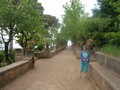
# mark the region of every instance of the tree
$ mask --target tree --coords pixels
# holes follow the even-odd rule
[[[17,8],[15,8],[15,6],[12,2],[12,0],[0,0],[0,14],[1,12],[0,17],[0,33],[3,41],[5,45],[5,59],[8,60],[8,63],[11,63],[9,57],[8,50],[8,46],[10,42],[13,38],[15,35],[17,31],[16,23],[19,23],[15,21],[18,19],[19,21],[20,18],[19,17]]]
[[[98,34],[93,35],[94,39],[96,39],[95,41],[97,45],[98,40],[100,41],[99,44],[99,46],[102,46],[106,44],[112,44],[110,43],[114,41],[114,42],[114,44],[119,45],[119,44],[115,42],[115,41],[119,41],[118,37],[119,38],[118,34],[119,32],[119,26],[120,20],[119,22],[120,9],[119,11],[120,1],[118,0],[98,0],[99,8],[97,8],[93,9],[93,15],[92,19],[94,20],[96,18],[98,19],[97,23],[99,24],[95,24],[94,21],[92,24],[94,23],[94,26],[97,25],[96,28],[92,28],[97,32],[96,33]],[[97,37],[100,38],[102,38],[97,40]],[[110,38],[109,37],[112,37],[114,38]],[[92,27],[90,25],[91,29]],[[97,31],[96,31],[97,29],[99,30]],[[99,34],[100,32],[101,34],[101,35]],[[108,37],[109,38],[109,39],[108,41]],[[114,35],[115,33],[116,35]],[[117,36],[115,37],[113,36]],[[102,42],[103,41],[105,42]]]
[[[110,31],[116,31],[114,32],[118,31],[119,26],[119,22],[117,18],[115,17],[117,17],[119,13],[115,11],[117,10],[116,9],[113,5],[114,3],[118,3],[120,1],[118,0],[98,0],[99,8],[101,9],[97,9],[97,13],[96,11],[95,13],[96,10],[96,9],[93,9],[93,13],[95,14],[92,15],[96,16],[98,14],[99,17],[102,18],[109,18],[111,19],[110,23],[112,23],[108,26]]]
[[[84,31],[83,27],[84,29],[83,24],[84,20],[86,20],[88,16],[87,15],[84,11],[83,5],[81,4],[79,0],[71,0],[70,3],[70,5],[68,4],[67,3],[64,7],[65,11],[65,15],[63,17],[63,29],[62,27],[63,30],[62,31],[67,34],[67,37],[73,41],[73,43],[77,44],[78,43],[80,39],[80,35],[82,35]]]
[[[11,62],[9,57],[8,46],[10,42],[15,36],[17,34],[21,34],[19,33],[24,32],[28,30],[36,30],[36,25],[38,25],[37,22],[42,20],[40,19],[35,19],[35,17],[40,15],[40,11],[35,10],[35,4],[37,4],[33,1],[35,0],[28,0],[30,1],[26,0],[0,0],[0,14],[1,12],[0,17],[0,33],[2,38],[5,45],[5,57],[6,61],[10,64]],[[37,23],[35,23],[36,21]]]
[[[47,24],[46,23],[46,28],[54,26],[55,28],[58,24],[58,20],[59,21],[55,16],[49,15],[45,14],[47,15],[44,15],[45,19],[45,21]]]
[[[22,8],[25,12],[24,13],[25,17],[24,15],[25,19],[24,17],[24,24],[21,24],[18,26],[19,30],[23,30],[17,34],[17,36],[18,40],[17,40],[19,44],[23,47],[24,51],[24,56],[25,54],[26,47],[28,47],[29,42],[34,42],[35,45],[39,40],[39,38],[42,38],[42,34],[45,33],[44,24],[43,19],[44,21],[43,12],[40,8],[38,8],[36,9],[35,7],[39,5],[39,7],[40,7],[40,4],[38,4],[36,1],[33,5],[32,1],[31,3],[27,2],[29,3]],[[28,9],[26,9],[26,11],[23,9],[28,7]],[[32,6],[31,8],[28,6]]]
[[[44,15],[45,18],[45,23],[46,23],[45,27],[48,31],[47,35],[46,35],[46,38],[49,38],[51,40],[51,43],[48,44],[54,45],[55,35],[58,32],[59,24],[58,22],[59,20],[55,16],[52,16],[52,15]],[[49,46],[47,45],[47,46]],[[47,44],[47,43],[46,43]]]
[[[92,17],[98,18],[99,17],[100,19],[100,9],[99,8],[95,8],[93,9],[92,10],[93,16]]]

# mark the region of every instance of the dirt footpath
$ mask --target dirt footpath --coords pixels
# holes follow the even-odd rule
[[[70,48],[67,48],[67,49],[61,52],[55,56],[50,59],[41,59],[37,61],[36,61],[34,69],[28,72],[15,80],[6,86],[2,89],[0,90],[95,90],[94,86],[92,84],[89,80],[90,79],[85,79],[83,75],[82,78],[80,78],[79,73],[79,60],[76,60],[75,56],[73,52]]]

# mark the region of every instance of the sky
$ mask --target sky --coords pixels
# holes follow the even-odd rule
[[[70,0],[38,0],[38,2],[40,2],[44,8],[44,14],[49,14],[55,16],[59,19],[62,20],[62,17],[60,16],[64,15],[64,12],[63,5],[65,5],[67,1],[69,3]],[[80,0],[81,2],[85,7],[85,12],[88,12],[90,17],[92,14],[91,8],[92,10],[95,6],[96,3],[97,5],[97,0]]]

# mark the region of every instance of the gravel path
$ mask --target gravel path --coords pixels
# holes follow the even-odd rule
[[[75,56],[73,52],[70,48],[67,48],[67,49],[61,52],[55,56],[50,59],[41,59],[36,61],[35,64],[35,68],[32,70],[21,76],[0,90],[95,90],[94,86],[92,84],[89,80],[90,79],[85,79],[84,76],[84,74],[82,78],[80,78],[79,73],[79,60],[76,60]]]

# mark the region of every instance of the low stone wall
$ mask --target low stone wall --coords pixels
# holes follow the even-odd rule
[[[57,46],[56,49],[56,53],[58,53],[66,48],[66,45],[59,45],[61,46]]]
[[[120,90],[120,59],[112,57],[103,53],[99,52],[95,52],[95,56],[96,60],[95,62],[91,62],[90,65],[89,70],[89,74],[88,74],[90,78],[95,84],[96,86],[100,88],[100,90]]]
[[[117,79],[114,79],[115,76],[110,73],[109,72],[104,69],[106,68],[100,68],[98,64],[96,65],[92,64],[95,62],[91,62],[93,63],[90,63],[89,70],[89,74],[88,74],[92,82],[95,84],[96,88],[100,88],[97,90],[120,90],[118,88],[120,87],[116,85],[118,84],[117,83],[120,81],[113,81]]]
[[[32,57],[34,56],[34,50],[28,50],[27,49],[26,54],[25,56]]]
[[[62,46],[57,46],[54,50],[50,51],[50,49],[45,49],[44,51],[40,52],[35,52],[34,55],[35,56],[39,58],[39,59],[42,58],[49,58],[55,55],[66,48],[66,45],[60,45]]]
[[[0,88],[7,84],[21,75],[30,70],[33,68],[34,68],[34,62],[33,58],[27,57],[24,58],[24,59],[20,61],[7,66],[0,68]]]
[[[17,62],[23,59],[24,58],[23,54],[23,50],[21,49],[15,49],[15,62]]]
[[[36,57],[39,59],[43,57],[44,51],[39,51],[41,52],[35,52],[34,55]]]
[[[49,56],[50,57],[54,56],[55,54],[56,56],[56,50],[52,50],[54,51],[50,51]]]
[[[96,55],[96,59],[97,63],[98,63],[103,66],[108,67],[106,68],[110,69],[115,72],[119,74],[120,76],[120,59],[115,58],[107,55],[103,53],[97,52],[94,54]]]
[[[21,49],[17,48],[19,49],[15,49],[15,62],[21,61],[23,58],[28,57],[33,57],[34,55],[34,50],[27,50],[27,48],[24,56],[23,53],[23,49]]]

